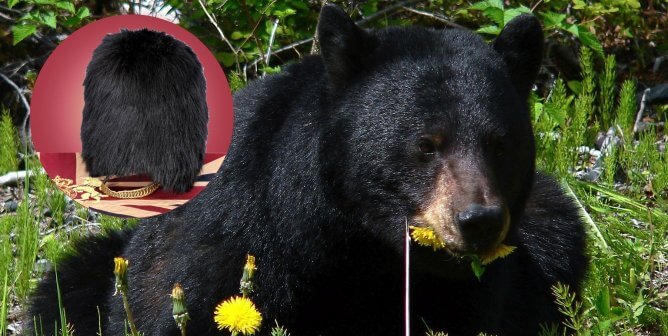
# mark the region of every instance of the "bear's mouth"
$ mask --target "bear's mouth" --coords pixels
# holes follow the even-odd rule
[[[417,244],[425,246],[430,246],[435,250],[442,249],[453,255],[458,256],[474,254],[481,256],[490,254],[497,250],[504,242],[507,237],[510,227],[511,221],[511,217],[507,207],[501,206],[499,215],[492,216],[484,222],[488,227],[483,227],[473,233],[466,233],[461,229],[462,223],[458,221],[457,217],[453,212],[442,209],[436,213],[432,211],[423,212],[414,217],[411,221],[412,235],[414,241],[418,239]],[[425,237],[429,229],[433,232],[433,236]],[[419,241],[420,237],[420,231],[425,239],[422,243]]]

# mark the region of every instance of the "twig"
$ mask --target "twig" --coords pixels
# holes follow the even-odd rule
[[[253,24],[253,20],[250,14],[247,4],[245,0],[243,0],[239,2],[241,5],[249,25],[250,26],[254,25]],[[256,34],[255,33],[255,29],[253,29],[250,36],[253,38],[260,53],[264,49],[261,43],[261,40],[257,38]],[[264,12],[262,15],[258,20],[258,24],[263,18]],[[267,9],[270,7],[268,6],[265,8]]]
[[[0,12],[0,17],[1,17],[6,20],[8,21],[15,22],[16,20],[9,16],[5,14]]]
[[[199,3],[209,20],[214,26],[218,32],[221,38],[227,45],[234,54],[235,56],[236,61],[238,64],[238,54],[237,50],[233,47],[230,41],[228,40],[216,21],[206,8],[206,7],[202,0],[198,0]]]
[[[28,62],[32,62],[33,60],[34,59],[30,59],[27,61],[22,62],[15,67],[11,72],[8,77],[11,77],[17,74],[22,68],[28,64]]]
[[[386,14],[387,13],[401,8],[415,3],[422,2],[419,0],[411,0],[407,1],[403,1],[383,9],[356,22],[356,24],[361,25],[363,25],[377,18]]]
[[[410,12],[428,17],[437,21],[444,23],[448,26],[456,28],[464,29],[464,27],[455,23],[451,21],[446,17],[442,15],[434,13],[423,11],[409,7],[404,6],[402,9],[407,11]]]
[[[279,19],[277,17],[274,21],[274,22],[270,36],[269,42],[265,58],[265,64],[269,67],[269,63],[271,54],[271,50],[274,40],[276,31],[279,23]]]
[[[302,40],[291,44],[280,48],[273,51],[272,54],[273,55],[286,51],[311,42],[313,41],[313,38],[307,38],[309,39]],[[263,58],[259,58],[250,63],[249,66],[251,68],[256,66],[259,62],[263,61]]]
[[[7,77],[4,74],[0,73],[0,77],[4,80],[11,86],[14,88],[18,95],[26,110],[23,120],[22,125],[22,132],[23,138],[22,140],[25,146],[27,139],[27,130],[26,132],[27,125],[27,121],[30,115],[30,106],[21,89],[12,81]]]
[[[536,9],[543,1],[544,0],[539,0],[536,4],[531,7],[530,11],[533,13]]]
[[[649,92],[650,92],[650,88],[648,88],[644,90],[643,95],[641,101],[640,107],[637,114],[634,125],[633,130],[634,134],[638,132],[639,124],[641,120],[645,107],[646,103],[646,97]]]
[[[6,11],[11,12],[17,14],[23,14],[19,11],[14,9],[11,9],[5,6],[0,6],[0,9]]]

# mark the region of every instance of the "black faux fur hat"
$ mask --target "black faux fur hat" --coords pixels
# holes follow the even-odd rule
[[[182,42],[164,33],[144,29],[135,31],[123,30],[119,33],[107,35],[96,49],[88,66],[85,80],[83,120],[81,128],[82,155],[91,176],[124,176],[138,174],[149,175],[154,182],[160,183],[167,191],[185,192],[192,187],[203,164],[207,134],[208,112],[206,102],[206,85],[201,64],[190,48]]]

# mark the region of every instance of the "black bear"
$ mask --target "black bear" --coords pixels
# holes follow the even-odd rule
[[[562,322],[549,288],[558,281],[577,291],[586,268],[583,227],[576,207],[554,181],[535,172],[533,136],[526,101],[541,62],[543,37],[540,25],[533,16],[523,15],[511,20],[491,46],[469,30],[437,30],[412,27],[362,30],[338,8],[327,4],[321,13],[318,31],[322,55],[309,56],[278,74],[254,81],[235,95],[235,127],[229,155],[215,178],[197,198],[165,215],[144,220],[133,231],[80,243],[78,256],[63,261],[57,268],[66,316],[79,335],[93,335],[98,329],[98,306],[104,335],[122,335],[125,316],[119,297],[113,297],[112,257],[121,255],[129,259],[129,298],[138,329],[147,335],[177,335],[169,294],[175,282],[184,286],[191,320],[188,324],[189,335],[220,335],[212,317],[216,304],[236,294],[247,252],[258,258],[252,298],[265,318],[258,335],[267,335],[275,320],[295,335],[403,335],[404,326],[404,241],[406,225],[431,227],[448,248],[437,252],[414,245],[411,249],[410,327],[414,335],[424,335],[426,327],[456,335],[477,335],[478,331],[500,335],[536,335],[540,327]],[[58,320],[53,273],[36,291],[32,312],[46,327]],[[458,256],[492,250],[501,243],[517,247],[512,254],[489,265],[479,281],[474,275],[468,260]]]

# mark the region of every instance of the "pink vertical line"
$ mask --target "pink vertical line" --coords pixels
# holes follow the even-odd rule
[[[405,314],[405,336],[410,336],[410,280],[410,238],[408,224],[406,218],[405,227],[405,289],[405,308],[404,306]]]

